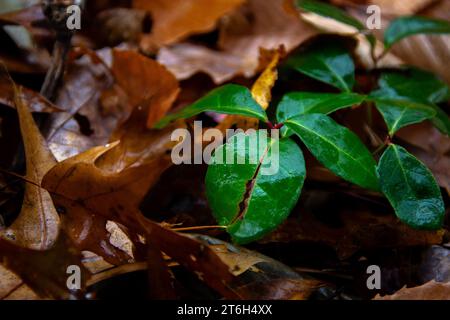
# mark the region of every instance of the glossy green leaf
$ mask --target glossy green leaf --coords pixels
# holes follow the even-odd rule
[[[400,96],[407,97],[413,100],[434,103],[441,103],[450,99],[450,91],[448,85],[432,73],[413,68],[403,70],[387,72],[382,73],[379,82],[380,88],[387,88],[395,92],[395,96]]]
[[[156,124],[154,128],[160,128],[164,127],[171,122],[178,119],[189,118],[194,116],[203,112],[209,111],[226,114],[240,115],[244,116],[253,117],[263,121],[267,121],[267,116],[265,112],[257,102],[253,98],[249,89],[239,85],[229,84],[213,90],[193,104],[176,113],[168,115]]]
[[[304,159],[300,149],[292,140],[286,139],[279,140],[253,134],[245,134],[241,133],[233,137],[224,145],[217,148],[208,169],[206,177],[206,191],[209,204],[218,223],[225,226],[236,243],[247,243],[258,239],[273,230],[285,220],[298,200],[306,174]],[[226,153],[234,155],[235,159],[234,163],[218,160],[226,158]],[[252,138],[258,140],[258,148],[251,145]],[[268,141],[265,148],[263,141]]]
[[[317,43],[310,47],[305,51],[294,55],[286,61],[287,66],[315,79],[329,84],[345,92],[351,92],[355,82],[355,67],[352,59],[349,53],[343,44],[335,41],[330,41],[323,43]]]
[[[393,44],[406,37],[418,34],[437,34],[450,33],[450,23],[446,21],[428,18],[417,16],[409,16],[405,17],[401,17],[394,20],[389,26],[385,32],[384,37],[384,41],[386,48],[390,48]]]
[[[277,119],[278,123],[282,123],[287,120],[298,115],[316,113],[329,114],[338,110],[360,104],[365,100],[365,96],[354,93],[341,93],[337,94],[325,93],[299,92],[293,92],[285,95],[282,99],[278,106],[277,113]]]
[[[379,82],[380,88],[385,89],[384,91],[388,91],[389,96],[399,97],[429,106],[435,110],[436,114],[431,120],[436,127],[445,134],[450,135],[450,121],[447,114],[435,104],[445,102],[450,99],[450,91],[447,85],[433,74],[428,72],[416,69],[408,69],[400,72],[386,72],[381,75]]]
[[[445,213],[445,209],[440,190],[432,174],[427,167],[403,148],[392,143],[386,150],[381,158],[377,169],[380,179],[381,189],[386,196],[393,207],[399,219],[412,227],[420,229],[439,229],[442,225]]]
[[[403,96],[404,92],[393,87],[386,85],[386,78],[382,78],[380,82],[380,89],[374,91],[369,95],[368,100],[375,102],[377,108],[382,115],[387,125],[389,131],[389,135],[392,136],[401,128],[415,123],[419,123],[425,120],[434,118],[437,113],[434,107],[426,102],[419,102],[407,96]]]
[[[311,12],[324,17],[331,18],[342,23],[346,24],[355,28],[361,32],[366,30],[365,26],[359,21],[346,13],[342,10],[336,7],[322,2],[311,0],[298,0],[295,2],[297,7],[305,11]],[[367,34],[366,37],[371,45],[374,46],[376,42],[376,40],[373,34]]]
[[[368,98],[375,102],[377,108],[382,115],[387,125],[389,131],[389,135],[392,136],[401,128],[412,124],[419,123],[425,120],[434,118],[437,112],[431,107],[427,105],[404,99],[396,98],[385,98],[381,91],[376,91]],[[379,97],[375,96],[379,94]]]
[[[346,180],[368,189],[379,190],[378,179],[375,170],[376,164],[370,152],[360,140],[357,135],[346,128],[338,124],[328,116],[321,114],[306,114],[290,119],[284,123],[288,128],[296,133],[311,152],[322,164],[334,173]]]

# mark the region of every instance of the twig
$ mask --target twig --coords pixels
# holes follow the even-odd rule
[[[64,72],[68,53],[71,47],[71,42],[74,32],[74,31],[67,29],[67,20],[69,16],[67,10],[70,5],[76,4],[82,7],[85,1],[75,0],[71,1],[65,0],[44,0],[42,3],[43,12],[47,17],[53,29],[56,33],[56,41],[54,45],[52,56],[52,63],[46,75],[45,80],[41,89],[41,94],[51,102],[55,102],[57,90],[61,82]]]

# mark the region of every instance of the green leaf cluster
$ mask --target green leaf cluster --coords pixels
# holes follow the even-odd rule
[[[355,92],[355,65],[351,55],[340,42],[331,41],[311,46],[286,60],[284,66],[337,89],[339,93],[299,92],[287,93],[278,104],[276,112],[276,122],[284,125],[281,139],[259,135],[255,132],[237,134],[216,150],[206,174],[206,190],[209,203],[217,222],[224,226],[237,243],[247,243],[258,239],[274,229],[285,220],[298,201],[306,175],[305,163],[302,151],[291,136],[296,135],[315,158],[333,173],[345,180],[358,186],[383,193],[391,204],[399,219],[413,228],[424,229],[438,229],[442,226],[445,210],[440,190],[431,172],[417,159],[403,148],[390,142],[377,163],[372,154],[357,135],[331,118],[330,114],[340,109],[359,106],[363,104],[373,104],[385,120],[388,135],[392,138],[399,129],[428,119],[444,134],[450,135],[450,118],[438,105],[450,99],[450,91],[447,85],[431,73],[411,68],[385,71],[380,74],[377,88],[368,94]],[[161,120],[156,126],[160,128],[177,119],[188,118],[206,111],[254,117],[268,124],[268,116],[253,98],[249,90],[242,86],[229,84],[214,90],[190,106]],[[419,17],[402,17],[393,21],[385,33],[384,42],[386,50],[405,37],[421,33],[450,33],[450,28],[447,22]],[[312,0],[296,0],[298,9],[331,18],[354,27],[361,32],[367,31],[361,23],[333,6]],[[262,175],[263,167],[270,166],[274,158],[279,159],[279,170],[273,175]],[[236,160],[231,165],[221,160],[225,154],[231,154]],[[252,149],[250,141],[257,141],[260,148]],[[366,35],[371,44],[375,43],[374,35]],[[251,163],[247,159],[258,159]]]

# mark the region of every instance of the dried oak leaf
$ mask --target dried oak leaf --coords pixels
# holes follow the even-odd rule
[[[137,208],[141,200],[148,190],[157,180],[164,169],[170,165],[170,158],[164,157],[157,157],[137,167],[132,167],[117,171],[106,170],[96,165],[97,159],[117,145],[117,143],[102,147],[96,147],[60,163],[53,168],[44,178],[43,185],[46,189],[51,191],[54,199],[58,206],[65,214],[64,221],[68,227],[70,236],[80,250],[89,250],[103,257],[112,264],[120,264],[129,260],[129,255],[109,243],[109,233],[105,228],[108,220],[117,221],[117,210],[126,210],[126,208]]]
[[[450,300],[450,283],[441,283],[433,280],[422,285],[417,287],[409,288],[404,287],[392,295],[383,296],[377,295],[373,300]]]
[[[278,49],[282,44],[288,52],[316,33],[314,29],[299,19],[297,13],[289,11],[289,8],[285,8],[283,0],[274,0],[270,1],[260,0],[251,0],[237,11],[231,14],[221,21],[219,28],[220,32],[219,44],[220,50],[214,50],[194,44],[184,43],[162,48],[158,54],[158,61],[166,66],[180,80],[188,79],[193,75],[200,72],[208,74],[216,84],[221,84],[239,75],[250,77],[254,76],[259,70],[259,56],[260,48],[269,49]]]
[[[58,238],[60,220],[49,193],[39,186],[44,176],[57,162],[54,158],[39,130],[32,116],[28,106],[26,106],[22,98],[22,94],[18,88],[15,88],[15,103],[19,118],[25,151],[27,172],[26,179],[30,182],[26,184],[24,198],[22,208],[19,216],[10,227],[3,232],[3,235],[12,240],[18,245],[27,248],[42,250],[50,248]]]
[[[197,274],[209,285],[228,298],[239,298],[229,287],[234,279],[233,275],[212,250],[206,247],[197,241],[178,234],[146,219],[137,209],[141,200],[151,185],[155,183],[161,173],[171,162],[169,156],[159,156],[139,166],[132,166],[120,171],[110,171],[96,166],[96,160],[116,145],[112,145],[108,147],[98,147],[58,164],[45,176],[43,184],[52,194],[55,202],[61,210],[65,212],[69,229],[78,248],[95,252],[114,264],[124,263],[111,247],[100,239],[106,237],[98,227],[92,225],[92,221],[100,221],[99,225],[109,220],[120,223],[136,234],[145,234],[158,250],[162,251]],[[95,233],[101,234],[96,238]]]
[[[242,4],[245,0],[171,0],[173,1],[157,0],[148,1],[146,0],[133,0],[133,8],[141,9],[149,12],[153,19],[153,26],[151,34],[143,37],[141,46],[145,51],[157,45],[164,45],[171,44],[196,33],[203,33],[208,32],[214,29],[218,20],[223,16],[229,13]]]
[[[12,287],[5,298],[21,297],[17,290],[27,290],[27,288],[22,288],[21,281],[34,291],[41,298],[65,299],[74,298],[81,298],[85,287],[85,283],[90,275],[84,268],[81,263],[81,253],[73,247],[70,241],[62,231],[59,237],[52,247],[47,250],[33,250],[20,247],[11,242],[4,239],[0,238],[0,264],[21,278],[9,278],[12,274],[1,273],[18,288]],[[69,291],[67,284],[67,268],[74,265],[80,267],[81,275],[81,290],[74,292]],[[5,279],[0,279],[0,284]]]

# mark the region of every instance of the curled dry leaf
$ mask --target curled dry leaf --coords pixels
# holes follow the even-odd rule
[[[223,16],[229,13],[242,4],[245,0],[171,0],[173,1],[157,0],[150,1],[144,0],[133,0],[133,7],[148,11],[154,19],[152,33],[148,36],[144,36],[141,45],[145,51],[153,47],[154,44],[159,45],[165,45],[170,44],[187,37],[192,34],[209,32],[214,29],[218,20]]]
[[[31,182],[26,184],[24,198],[21,213],[11,226],[4,231],[4,236],[13,240],[17,244],[24,247],[33,249],[42,250],[50,248],[56,240],[59,232],[59,225],[60,221],[59,216],[54,206],[50,194],[39,186],[44,176],[57,162],[48,148],[44,139],[41,135],[28,107],[22,99],[22,95],[19,89],[15,89],[15,103],[18,113],[25,151],[27,172],[26,176],[27,180]]]
[[[383,296],[377,295],[373,300],[450,300],[450,283],[440,283],[433,280],[426,283],[421,286],[410,288],[405,287],[401,289],[392,295]]]

